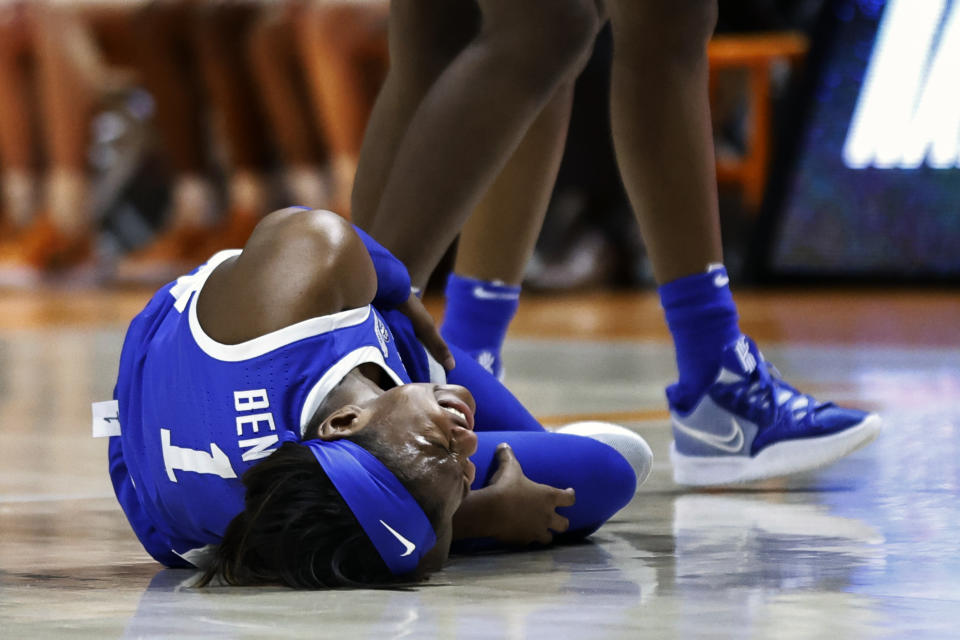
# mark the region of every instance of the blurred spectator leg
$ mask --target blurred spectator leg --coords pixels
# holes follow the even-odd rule
[[[217,197],[214,187],[208,177],[205,107],[198,78],[191,72],[197,65],[189,21],[193,9],[187,1],[156,1],[134,10],[131,20],[131,30],[139,45],[134,51],[133,62],[145,87],[155,101],[154,121],[162,149],[170,163],[173,174],[170,209],[163,229],[151,242],[125,257],[117,266],[117,278],[122,281],[164,282],[182,273],[207,257],[204,246],[212,233]]]
[[[528,131],[520,145],[464,226],[460,237],[454,271],[457,275],[487,281],[499,281],[512,286],[519,286],[539,233],[550,199],[563,153],[572,104],[573,86],[572,82],[562,86]]]
[[[21,237],[17,254],[4,256],[5,270],[8,274],[21,269],[26,284],[42,272],[62,272],[92,266],[93,231],[87,161],[91,117],[103,76],[104,67],[90,32],[86,29],[73,6],[60,4],[37,4],[31,6],[31,25],[37,56],[37,74],[49,167],[44,186],[45,207]]]
[[[261,10],[261,3],[247,0],[227,3],[197,4],[195,15],[194,36],[204,82],[218,129],[222,136],[227,155],[226,163],[228,207],[222,227],[215,233],[207,247],[208,253],[224,248],[241,247],[267,208],[268,194],[267,174],[269,158],[266,124],[260,111],[260,103],[250,72],[247,45],[249,34]]]
[[[333,183],[332,208],[347,217],[350,213],[350,197],[364,133],[375,96],[387,67],[387,4],[379,2],[361,4],[335,1],[331,2],[312,2],[304,7],[303,19],[299,20],[298,40],[315,111],[319,116],[329,146]]]
[[[29,66],[33,64],[31,38],[27,14],[23,3],[5,3],[0,6],[0,191],[0,248],[0,253],[6,253],[35,213],[38,192],[34,134],[34,118],[31,98],[33,93]]]
[[[286,206],[295,204],[319,208],[334,208],[329,199],[329,189],[323,167],[325,152],[309,107],[303,70],[299,62],[295,46],[296,22],[303,17],[294,2],[264,10],[251,32],[249,46],[251,66],[258,85],[258,93],[284,165],[284,184],[288,199],[279,204]]]

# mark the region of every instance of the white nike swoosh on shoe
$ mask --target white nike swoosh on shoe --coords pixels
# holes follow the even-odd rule
[[[518,299],[519,295],[518,293],[514,293],[490,291],[479,285],[476,285],[473,290],[473,297],[480,299],[486,299],[513,300]]]
[[[404,545],[405,551],[400,557],[405,557],[411,554],[416,549],[416,545],[407,539],[394,529],[382,520],[379,522]]]
[[[671,420],[674,428],[688,436],[724,452],[733,453],[739,453],[743,447],[744,441],[744,433],[742,428],[735,417],[731,417],[732,429],[729,434],[721,435],[709,433],[685,425],[673,416]]]
[[[725,286],[729,283],[729,277],[724,274],[718,274],[713,278],[713,283],[717,288]]]

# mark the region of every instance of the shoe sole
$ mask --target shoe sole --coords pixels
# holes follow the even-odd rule
[[[596,421],[584,421],[569,424],[557,429],[556,433],[561,433],[591,438],[608,445],[614,449],[629,463],[633,470],[636,478],[635,492],[646,481],[652,471],[653,463],[653,453],[647,442],[640,435],[633,431],[612,423]]]
[[[671,444],[670,456],[673,466],[674,481],[678,484],[690,486],[713,486],[745,483],[814,470],[828,465],[872,442],[882,432],[881,421],[878,415],[870,414],[860,423],[843,431],[827,436],[786,441],[774,444],[766,448],[754,457],[740,456],[687,456],[676,451],[675,443]]]

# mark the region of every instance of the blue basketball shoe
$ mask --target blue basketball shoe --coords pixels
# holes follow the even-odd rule
[[[871,442],[882,430],[878,415],[816,401],[813,397],[801,393],[780,379],[775,369],[766,361],[753,341],[744,335],[725,348],[719,375],[690,410],[680,410],[677,385],[671,385],[667,390],[674,440],[671,450],[675,481],[680,484],[702,486],[741,483],[812,470],[829,464]]]

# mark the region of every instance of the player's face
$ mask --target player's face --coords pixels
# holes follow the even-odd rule
[[[441,522],[448,523],[468,492],[477,470],[469,458],[477,449],[477,435],[473,432],[475,401],[466,388],[454,385],[409,384],[393,388],[367,403],[364,408],[370,412],[366,429],[374,431],[366,436],[374,435],[391,454],[390,466],[407,485],[421,503],[438,508]]]

